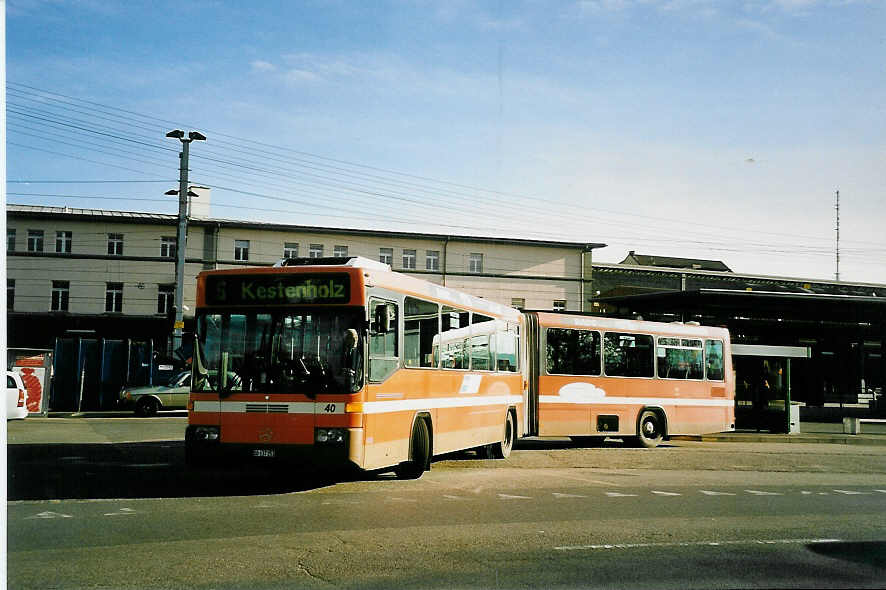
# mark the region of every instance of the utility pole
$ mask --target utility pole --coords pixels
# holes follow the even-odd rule
[[[836,213],[836,267],[835,280],[840,281],[840,271],[839,273],[840,257],[839,245],[840,235],[840,207],[839,200],[840,194],[838,189],[836,192],[836,203],[835,207]]]
[[[175,299],[175,320],[173,328],[173,351],[180,349],[182,345],[183,317],[183,287],[189,205],[188,175],[189,144],[195,140],[201,141],[207,138],[197,131],[190,131],[186,138],[183,130],[174,130],[167,133],[167,137],[179,139],[183,145],[180,154],[180,170],[178,224],[176,243],[176,276]]]

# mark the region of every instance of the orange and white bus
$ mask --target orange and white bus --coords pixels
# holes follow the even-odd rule
[[[185,452],[190,465],[238,455],[262,459],[298,455],[329,464],[352,464],[367,471],[394,468],[401,477],[417,477],[430,466],[431,456],[474,447],[499,458],[509,455],[515,438],[523,435],[524,403],[528,393],[520,366],[520,311],[390,270],[390,266],[358,257],[338,259],[288,259],[273,267],[208,271],[198,275],[194,364]]]
[[[566,436],[587,442],[602,441],[604,437],[635,437],[642,446],[653,447],[670,435],[707,433],[734,430],[734,379],[728,329],[680,323],[661,323],[561,313],[526,312],[524,337],[528,353],[529,389],[526,432],[538,436]]]

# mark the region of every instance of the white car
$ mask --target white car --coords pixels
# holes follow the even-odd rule
[[[28,414],[28,410],[26,406],[26,390],[20,375],[10,371],[6,371],[6,378],[7,382],[6,391],[6,406],[7,420],[16,419],[22,419],[26,418]]]

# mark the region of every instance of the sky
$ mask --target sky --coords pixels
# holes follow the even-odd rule
[[[176,199],[162,194],[177,186],[180,142],[164,137],[169,129],[199,130],[208,140],[190,144],[190,181],[212,188],[212,217],[340,227],[569,241],[608,244],[594,252],[594,262],[619,262],[629,253],[721,260],[740,273],[833,280],[837,270],[836,194],[839,190],[840,280],[886,284],[886,3],[882,0],[525,0],[255,1],[6,0],[7,203],[176,213]]]

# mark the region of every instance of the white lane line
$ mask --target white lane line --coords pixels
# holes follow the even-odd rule
[[[652,490],[651,493],[654,494],[662,496],[679,496],[682,494],[678,493],[662,491]]]
[[[66,518],[73,518],[73,516],[66,514],[49,511],[45,511],[32,516],[25,518],[28,519],[43,519]]]
[[[737,494],[728,492],[722,492],[706,490],[700,490],[699,489],[700,493],[711,496],[718,496],[723,495],[730,496],[734,496]]]
[[[746,492],[754,495],[763,496],[779,496],[783,495],[782,493],[754,490],[745,490]]]
[[[797,544],[830,543],[842,542],[840,539],[823,538],[825,539],[793,539],[749,540],[705,541],[683,542],[637,543],[594,544],[590,545],[560,546],[553,547],[555,550],[564,551],[601,550],[670,547],[680,547],[709,546],[713,547],[743,545],[782,545]]]
[[[520,499],[532,499],[532,498],[528,496],[516,495],[512,495],[499,493],[498,495],[499,499],[505,500]]]
[[[886,493],[886,490],[882,489],[875,489],[874,491],[882,493]]]
[[[586,498],[589,496],[576,494],[560,493],[556,493],[556,491],[553,495],[554,497],[559,499],[562,498]]]
[[[120,508],[117,512],[107,513],[103,514],[106,516],[121,516],[136,515],[136,510],[129,508]]]
[[[850,490],[834,489],[833,491],[846,495],[870,495],[870,492],[863,492]]]
[[[606,492],[607,497],[636,497],[639,495],[637,494],[627,494],[616,492]]]

